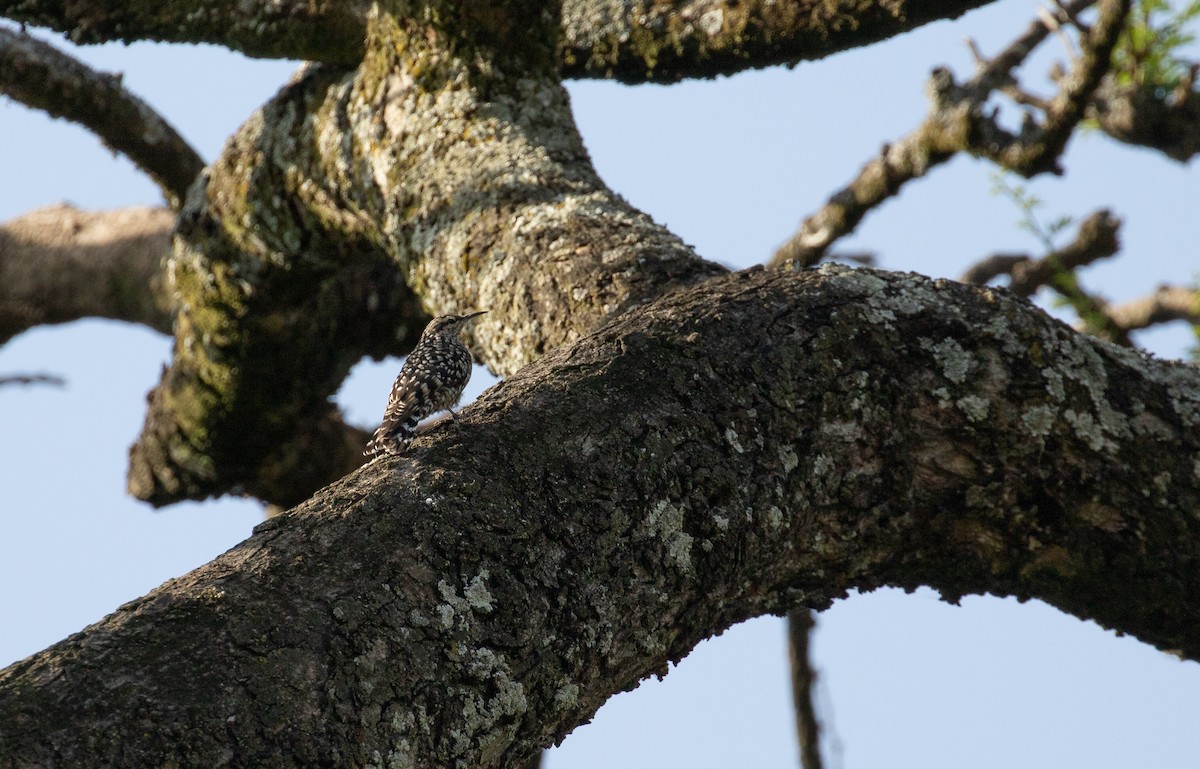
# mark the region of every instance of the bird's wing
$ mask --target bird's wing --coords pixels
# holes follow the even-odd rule
[[[408,420],[415,415],[419,399],[416,385],[409,372],[402,369],[395,382],[389,396],[389,400],[379,429],[376,434],[382,435],[392,431],[396,426]]]

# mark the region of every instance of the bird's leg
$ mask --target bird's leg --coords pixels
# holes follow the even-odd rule
[[[455,423],[457,423],[458,420],[456,412],[451,408],[446,408]]]

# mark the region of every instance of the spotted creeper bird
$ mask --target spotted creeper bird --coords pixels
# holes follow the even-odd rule
[[[452,412],[472,374],[472,355],[459,337],[464,324],[485,312],[481,311],[461,316],[449,315],[437,316],[428,323],[416,345],[407,358],[392,388],[382,422],[367,445],[364,455],[401,454],[408,448],[415,435],[417,424],[425,417],[443,410]]]

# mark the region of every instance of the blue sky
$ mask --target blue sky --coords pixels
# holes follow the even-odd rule
[[[821,616],[815,643],[822,713],[833,725],[825,748],[831,766],[851,768],[1194,766],[1200,747],[1200,669],[1037,603],[971,597],[952,607],[930,592],[882,591],[840,602]],[[933,65],[949,64],[964,78],[972,63],[962,39],[971,36],[992,52],[1025,27],[1033,5],[1008,1],[873,47],[809,64],[669,87],[579,83],[570,86],[578,123],[598,169],[611,186],[710,258],[738,268],[766,259],[800,222],[884,144],[916,126],[925,111],[923,83]],[[0,374],[46,370],[66,377],[67,387],[0,387],[0,538],[0,666],[35,652],[239,542],[261,518],[260,505],[243,499],[178,505],[158,513],[124,495],[126,453],[141,424],[145,397],[170,353],[169,339],[143,329],[102,320],[29,331],[0,350]],[[740,626],[701,646],[667,677],[615,698],[548,758],[549,769],[754,766],[771,769],[796,767],[782,622],[767,617]],[[1074,139],[1066,158],[1067,176],[1030,183],[1048,219],[1110,207],[1124,219],[1122,256],[1085,270],[1084,282],[1116,300],[1135,299],[1164,281],[1187,282],[1200,272],[1194,227],[1200,183],[1197,170],[1089,134]],[[1039,244],[1016,226],[1017,208],[992,192],[987,163],[958,158],[871,215],[843,249],[876,251],[882,267],[954,278],[971,262],[994,251],[1037,251]],[[293,63],[253,61],[212,47],[136,45],[89,48],[78,54],[99,69],[124,71],[127,86],[155,106],[211,161],[231,132],[291,75]],[[96,209],[160,202],[155,186],[81,129],[0,101],[0,220],[61,200]],[[351,419],[367,426],[379,417],[398,361],[361,364],[337,398]],[[1194,341],[1178,326],[1140,336],[1159,356],[1178,357]],[[470,392],[478,393],[489,381],[478,375]]]

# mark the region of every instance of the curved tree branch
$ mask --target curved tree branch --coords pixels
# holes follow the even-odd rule
[[[163,284],[161,265],[168,248],[175,215],[167,209],[135,207],[97,213],[81,211],[69,205],[57,205],[33,211],[0,225],[0,345],[22,332],[39,325],[70,322],[85,317],[100,317],[142,324],[166,334],[170,333],[175,302]]]
[[[165,334],[172,333],[177,297],[165,280],[162,264],[169,248],[176,215],[167,209],[135,207],[104,212],[84,212],[66,204],[39,209],[0,225],[0,344],[35,326],[69,322],[90,316],[141,324]],[[336,408],[326,402],[311,419],[295,426],[287,442],[277,448],[257,483],[263,499],[291,504],[300,501],[296,489],[316,489],[358,466],[368,432],[344,423]],[[387,276],[396,271],[386,265],[373,269],[349,267],[340,286],[354,285],[353,278],[371,283],[367,298],[383,309],[400,307],[391,320],[413,318],[412,327],[419,331],[424,317],[403,285],[389,293]],[[403,354],[412,343],[412,336],[379,335],[376,346],[366,352],[374,355]],[[340,465],[330,461],[337,456],[345,457]]]
[[[672,82],[691,77],[711,77],[751,69],[819,59],[834,53],[889,38],[941,18],[955,18],[972,9],[986,4],[991,0],[959,0],[949,3],[926,3],[907,0],[872,0],[851,5],[845,3],[737,2],[733,0],[687,0],[683,2],[657,3],[641,0],[567,0],[562,3],[562,32],[559,55],[563,73],[568,78],[613,78],[627,83]]]
[[[607,698],[681,658],[701,639],[750,616],[827,605],[850,589],[931,585],[951,600],[977,591],[1039,599],[1193,659],[1200,658],[1200,476],[1200,370],[1152,359],[1082,336],[1001,291],[903,275],[831,267],[800,273],[761,270],[716,278],[623,315],[595,333],[549,354],[488,392],[455,422],[418,440],[409,455],[377,461],[259,528],[251,538],[211,563],[122,608],[104,621],[0,673],[0,754],[13,767],[402,765],[416,767],[510,767],[589,718]]]
[[[955,18],[990,0],[957,0],[937,4],[898,0],[876,0],[854,4],[739,3],[726,0],[693,0],[668,4],[629,0],[571,0],[531,4],[526,19],[548,14],[560,19],[557,58],[566,78],[615,78],[627,82],[669,82],[690,77],[711,77],[749,69],[810,60],[891,37],[938,19]],[[0,16],[64,33],[75,43],[146,40],[219,44],[255,57],[296,59],[355,66],[366,52],[363,45],[372,3],[360,1],[330,3],[284,0],[268,3],[233,2],[174,2],[155,6],[154,11],[113,0],[91,0],[63,3],[52,0],[0,0]],[[489,13],[482,2],[456,3],[454,8],[439,2],[414,3],[406,12],[414,19],[428,19],[463,10],[485,16]]]
[[[0,386],[19,385],[35,385],[42,384],[59,387],[66,385],[66,380],[59,376],[42,373],[36,374],[24,374],[0,375]]]
[[[308,0],[276,0],[272,2],[240,2],[233,0],[158,3],[150,6],[113,0],[0,0],[0,16],[28,25],[47,27],[63,34],[76,44],[92,44],[118,41],[128,43],[143,40],[178,43],[214,43],[255,57],[295,59],[351,64],[361,59],[363,32],[371,2],[358,1],[313,3]]]
[[[155,110],[125,89],[119,77],[98,72],[32,36],[0,27],[0,92],[21,103],[80,124],[92,132],[109,148],[125,155],[158,184],[172,208],[178,209],[187,189],[204,165],[199,155]]]

